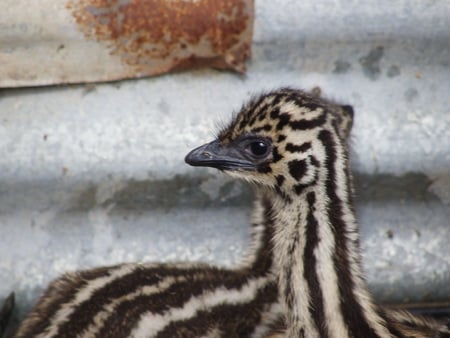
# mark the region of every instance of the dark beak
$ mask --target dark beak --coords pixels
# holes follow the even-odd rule
[[[193,166],[200,166],[216,168],[222,170],[256,170],[256,165],[243,156],[241,152],[231,145],[223,145],[217,140],[206,144],[191,151],[185,158],[185,162]]]

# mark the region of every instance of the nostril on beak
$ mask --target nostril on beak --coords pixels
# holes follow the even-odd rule
[[[210,153],[205,151],[201,153],[202,155],[203,156],[207,158],[211,158],[212,157]]]

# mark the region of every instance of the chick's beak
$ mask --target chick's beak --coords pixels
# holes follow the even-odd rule
[[[231,145],[222,145],[218,139],[194,149],[185,156],[185,162],[193,166],[199,166],[216,168],[220,170],[255,170],[255,166],[252,162],[245,158],[241,152]]]

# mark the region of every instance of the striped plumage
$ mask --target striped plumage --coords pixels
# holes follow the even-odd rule
[[[223,170],[233,176],[253,182],[261,195],[265,196],[273,226],[274,270],[278,277],[280,301],[284,307],[285,319],[266,337],[344,338],[348,337],[379,338],[402,337],[450,337],[449,328],[434,321],[415,317],[407,313],[391,311],[381,308],[374,303],[364,281],[360,262],[358,226],[354,215],[352,197],[352,182],[348,162],[347,138],[352,125],[353,111],[350,106],[340,106],[300,91],[291,89],[281,89],[259,97],[250,102],[219,135],[217,140],[196,149],[188,155],[187,160],[193,165],[214,167]]]

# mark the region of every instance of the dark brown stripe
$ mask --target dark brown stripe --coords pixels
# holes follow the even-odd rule
[[[313,98],[304,92],[303,95],[299,95],[299,92],[294,91],[286,100],[286,102],[291,102],[295,104],[300,107],[301,107],[310,111],[314,111],[318,109],[323,109],[323,104],[319,102],[316,98]]]
[[[287,143],[285,149],[287,151],[293,153],[300,152],[304,152],[310,149],[311,147],[311,142],[306,142],[300,145],[296,145],[291,143]]]
[[[70,316],[68,321],[62,324],[59,328],[58,333],[58,338],[64,334],[68,334],[72,337],[82,332],[86,327],[92,323],[93,318],[96,314],[104,309],[105,305],[118,298],[134,292],[137,288],[148,285],[154,285],[169,276],[174,277],[181,277],[187,274],[193,276],[203,273],[204,267],[186,268],[169,268],[164,265],[148,268],[141,267],[130,273],[114,280],[94,292],[88,300],[78,305]]]
[[[275,186],[275,190],[280,197],[287,203],[292,203],[293,201],[290,195],[287,194],[284,190],[279,187],[281,186]]]
[[[114,336],[124,337],[128,336],[133,329],[142,314],[149,311],[156,314],[161,314],[171,309],[181,307],[192,298],[224,286],[227,289],[240,289],[253,276],[239,271],[212,269],[205,274],[202,279],[186,276],[187,280],[173,285],[163,292],[152,295],[143,295],[128,301],[125,301],[120,304],[106,321],[99,334],[100,337],[107,337],[114,333]],[[128,320],[131,318],[135,318],[135,320]]]
[[[304,101],[302,105],[302,107],[303,107],[310,110],[310,111],[314,111],[319,109],[323,109],[323,105],[321,103],[317,103],[312,101],[306,102]]]
[[[305,160],[293,160],[288,163],[289,172],[292,177],[297,181],[301,179],[305,174],[307,170],[307,164]]]
[[[267,173],[265,174],[272,172],[272,169],[268,163],[264,163],[257,166],[257,171],[260,173]]]
[[[314,321],[320,337],[324,338],[328,337],[326,322],[326,318],[324,310],[324,301],[321,286],[317,272],[317,262],[314,252],[319,243],[320,239],[318,234],[319,230],[319,224],[314,215],[316,200],[315,192],[309,192],[306,197],[308,205],[308,212],[306,220],[306,240],[303,259],[304,261],[304,269],[303,276],[307,282],[310,300],[309,309],[310,314]]]
[[[263,311],[268,310],[269,306],[277,301],[277,287],[276,283],[271,283],[258,291],[253,300],[242,304],[221,304],[205,311],[199,311],[196,316],[185,320],[170,323],[167,327],[158,334],[156,338],[178,337],[195,338],[206,334],[210,328],[216,327],[223,333],[222,338],[237,337],[250,337],[257,325],[261,324]]]
[[[293,188],[294,192],[298,195],[302,194],[306,188],[310,187],[316,184],[319,176],[318,174],[318,170],[315,170],[313,179],[312,180],[306,183],[299,183],[294,185]],[[308,158],[310,161],[310,165],[317,167],[320,167],[320,164],[314,156],[309,156]],[[305,170],[306,172],[306,167]]]
[[[281,187],[283,184],[285,180],[285,177],[282,175],[278,175],[277,174],[276,179],[277,186]]]
[[[297,121],[293,121],[289,122],[289,126],[294,130],[307,130],[319,127],[323,125],[326,121],[326,115],[327,114],[323,113],[316,118],[311,120],[305,120],[305,119]]]
[[[279,135],[277,141],[279,143],[283,142],[286,138],[286,136],[284,135]]]
[[[245,127],[252,126],[256,124],[256,121],[258,116],[255,112],[254,109],[251,113],[245,126],[242,128],[240,129],[244,129]]]
[[[120,266],[113,266],[111,267],[105,267],[64,275],[51,283],[41,298],[36,306],[27,318],[22,324],[22,327],[27,326],[25,330],[21,331],[21,335],[16,337],[29,337],[36,336],[50,326],[52,319],[58,311],[66,304],[74,299],[76,293],[87,285],[92,280],[99,278],[108,276],[111,270],[114,270]]]
[[[272,162],[275,163],[282,159],[283,158],[278,151],[277,147],[274,146],[272,150]]]
[[[278,119],[279,121],[276,126],[276,130],[280,131],[281,130],[287,125],[289,124],[290,120],[290,115],[287,113],[282,113],[278,115]]]
[[[294,309],[295,305],[294,301],[295,295],[293,291],[295,288],[293,284],[292,277],[292,267],[293,266],[289,265],[285,267],[284,268],[284,272],[286,280],[286,284],[282,286],[283,288],[282,292],[283,290],[284,297],[288,311],[288,317],[292,316],[296,313]],[[291,251],[293,250],[288,250]]]
[[[286,280],[286,285],[284,285],[284,290],[283,290],[286,303],[289,315],[293,315],[296,314],[295,307],[294,299],[296,295],[293,291],[296,287],[294,281],[292,280],[292,276],[293,270],[292,272],[293,264],[289,264],[284,267],[284,271]],[[290,240],[288,248],[288,256],[293,257],[297,249],[298,244],[299,240],[298,231],[296,231],[294,237],[289,239]]]
[[[258,121],[262,121],[267,118],[266,117],[267,115],[262,112],[264,112],[269,108],[269,104],[266,103],[264,104],[258,108],[257,114],[258,116]]]
[[[256,116],[255,112],[265,99],[265,95],[262,95],[255,100],[255,99],[251,100],[247,105],[242,108],[241,112],[246,110],[246,114],[240,114],[241,120],[238,125],[238,129],[242,130],[245,126],[253,124],[255,121],[251,123],[252,119],[256,117]]]
[[[274,109],[273,107],[270,113],[270,117],[273,119],[277,119],[279,117],[280,111],[278,107],[275,107]]]
[[[275,213],[271,201],[267,198],[263,198],[261,202],[262,202],[263,214],[263,222],[264,230],[262,235],[261,242],[255,254],[256,258],[252,265],[250,269],[256,274],[260,276],[269,273],[273,263],[273,246],[272,239],[274,235],[274,221]]]
[[[283,315],[279,315],[277,319],[272,323],[270,324],[268,332],[270,332],[272,335],[276,333],[281,334],[285,333],[287,325],[286,326],[285,316]],[[268,337],[272,337],[270,334],[266,336]]]
[[[349,236],[345,221],[343,219],[343,203],[336,194],[337,187],[336,162],[342,160],[337,158],[336,148],[343,145],[337,145],[330,131],[322,130],[318,137],[325,149],[326,155],[326,159],[325,166],[328,173],[327,178],[325,183],[327,195],[329,198],[328,215],[335,239],[335,243],[336,251],[334,255],[334,263],[338,280],[338,285],[340,292],[340,298],[341,311],[350,334],[355,337],[362,337],[373,338],[378,337],[373,328],[367,322],[361,306],[358,302],[353,292],[355,288],[352,277],[352,272],[350,268],[349,258],[350,254],[348,246]],[[359,245],[357,241],[352,244],[357,251]]]
[[[265,132],[271,131],[272,127],[272,125],[267,124],[265,125],[260,127],[254,128],[250,132],[257,133],[261,131],[267,131]]]
[[[350,114],[351,120],[353,120],[354,115],[354,111],[353,106],[349,105],[342,105],[340,106],[349,116]],[[350,121],[352,122],[354,121]]]
[[[273,106],[277,106],[286,95],[287,94],[281,93],[277,93],[274,98],[272,102],[272,104]]]
[[[298,287],[292,277],[294,264],[287,264],[284,268],[286,283],[283,287],[284,298],[288,309],[286,316],[288,320],[290,325],[299,321],[300,319],[298,318],[299,314],[296,308],[297,305],[294,300],[297,295],[294,291]],[[301,216],[300,212],[297,216],[297,220],[293,237],[289,239],[289,244],[287,250],[287,255],[290,257],[294,257],[296,255],[299,242],[300,238],[300,230],[302,226]],[[307,293],[307,290],[303,291]]]
[[[297,184],[292,188],[294,188],[294,192],[298,195],[301,195],[304,191],[304,190],[310,186],[309,184]]]
[[[311,155],[307,157],[310,159],[310,163],[315,166],[315,167],[320,168],[320,163],[315,156]]]
[[[408,338],[402,333],[393,325],[392,320],[385,311],[381,308],[379,310],[380,315],[386,322],[386,327],[393,337],[400,338]]]
[[[242,130],[248,123],[248,118],[245,114],[245,116],[239,115],[242,116],[239,123],[238,128],[238,129]]]

